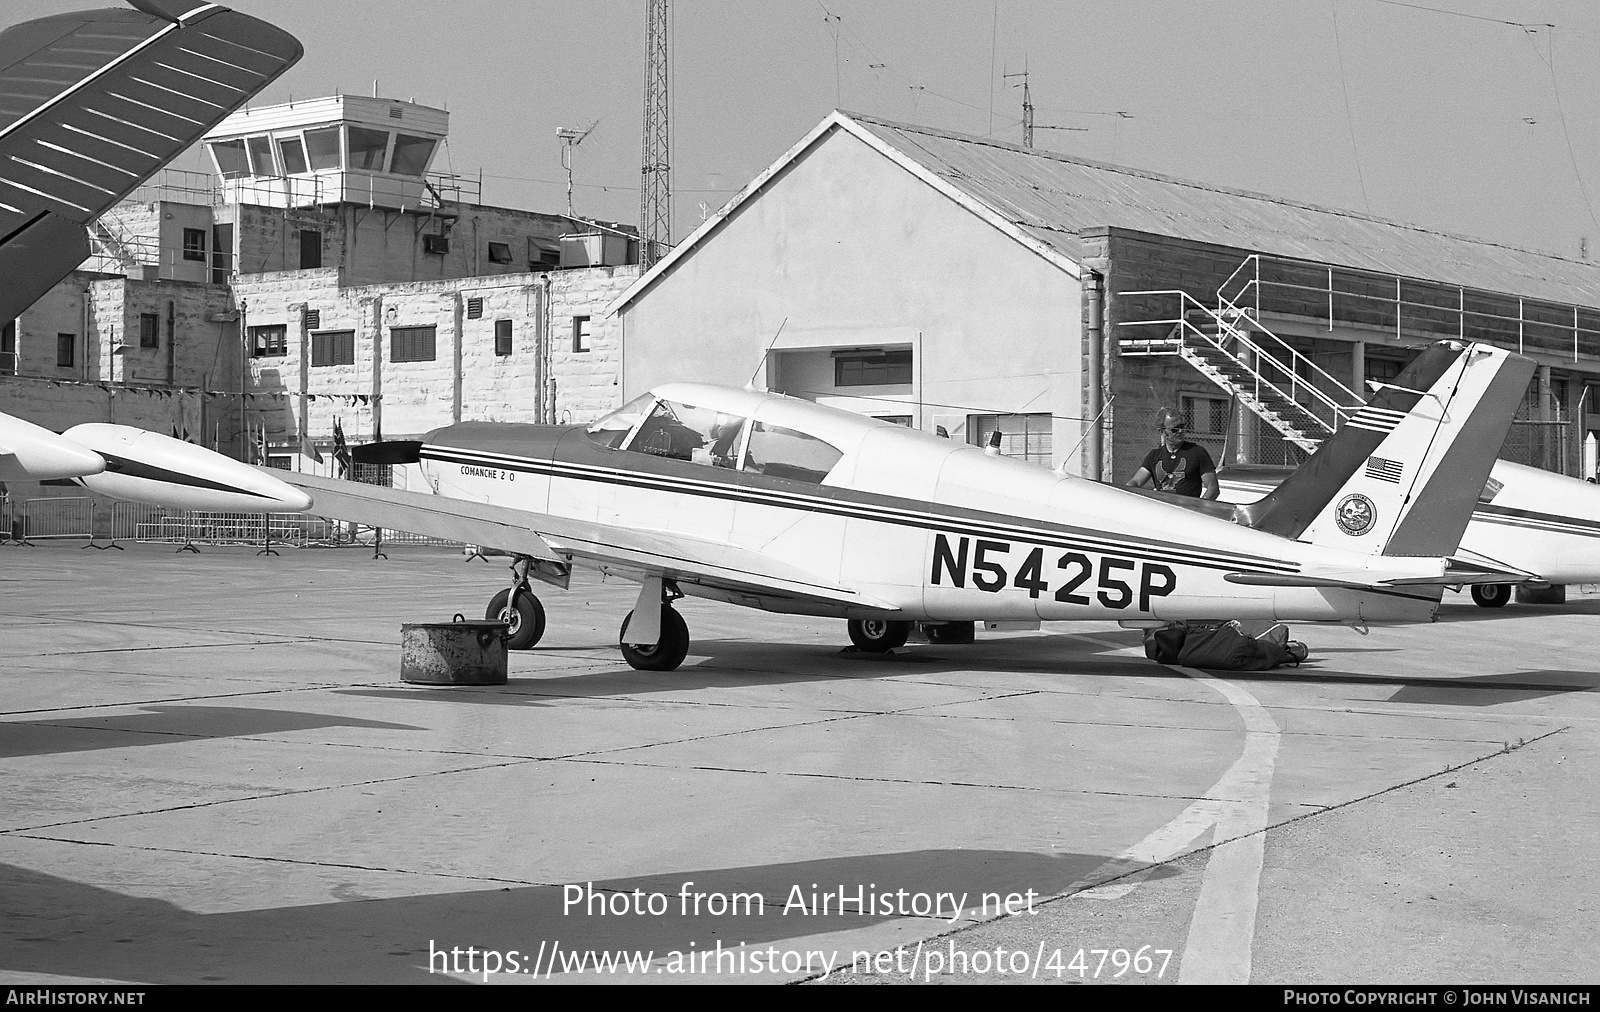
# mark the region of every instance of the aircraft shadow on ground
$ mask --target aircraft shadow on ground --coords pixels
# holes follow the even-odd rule
[[[527,886],[202,914],[159,900],[136,897],[19,867],[0,865],[0,892],[7,896],[7,917],[0,925],[0,970],[153,983],[398,983],[449,982],[451,978],[429,973],[430,952],[460,948],[465,969],[466,947],[518,952],[519,965],[530,966],[542,943],[559,943],[562,951],[637,949],[665,959],[669,953],[741,946],[804,950],[807,936],[864,928],[900,918],[895,907],[917,894],[966,893],[968,908],[981,906],[983,894],[1054,896],[1108,865],[1105,856],[976,850],[926,850],[723,869],[705,869],[584,883],[570,896],[561,885]],[[760,895],[762,905],[746,899],[736,915],[728,904],[735,893]],[[952,925],[932,916],[920,918],[928,936]],[[855,905],[857,889],[878,908],[862,913]],[[812,903],[826,892],[835,897],[825,915]],[[1152,873],[1164,877],[1182,873],[1164,865]],[[837,913],[839,889],[844,889],[847,912]],[[432,955],[435,972],[449,967],[441,956]],[[600,898],[587,906],[590,886]]]
[[[1186,680],[1181,672],[1136,655],[1114,653],[1115,648],[1074,636],[1040,635],[989,640],[970,645],[913,645],[885,655],[844,651],[838,648],[738,640],[700,640],[691,647],[691,659],[707,658],[670,672],[639,672],[623,665],[581,673],[510,678],[505,686],[358,688],[336,690],[342,695],[415,701],[446,700],[494,705],[541,706],[551,699],[633,696],[711,689],[918,676],[975,674],[1098,675],[1155,680]],[[1520,698],[1590,690],[1600,685],[1600,672],[1512,672],[1437,679],[1341,671],[1325,666],[1314,656],[1307,664],[1264,671],[1209,671],[1213,675],[1244,683],[1387,684],[1415,692],[1394,701],[1488,705]],[[1138,646],[1141,634],[1135,629],[1096,634],[1096,638]],[[1327,651],[1360,655],[1395,652],[1398,648],[1357,648]]]
[[[146,704],[139,713],[104,716],[82,716],[0,723],[0,758],[8,758],[166,744],[204,739],[274,734],[330,727],[356,727],[401,730],[423,730],[417,726],[333,715],[286,710],[219,706]]]
[[[1106,674],[1127,677],[1182,677],[1141,657],[1111,655],[1113,648],[1067,636],[1034,636],[960,646],[915,645],[887,654],[849,652],[837,647],[726,640],[695,640],[688,665],[671,672],[636,671],[617,659],[617,666],[579,673],[509,678],[506,686],[358,688],[335,690],[341,695],[417,701],[447,699],[489,704],[537,706],[552,698],[630,696],[709,689],[865,680],[893,677],[995,672],[1058,675]]]
[[[1474,606],[1470,608],[1441,608],[1436,621],[1443,623],[1499,621],[1535,616],[1590,615],[1600,615],[1600,598],[1583,598],[1556,605],[1542,605],[1513,602],[1504,607],[1491,609]]]

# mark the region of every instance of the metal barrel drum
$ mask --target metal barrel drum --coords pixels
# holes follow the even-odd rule
[[[401,680],[408,683],[428,685],[502,685],[507,683],[507,623],[490,621],[468,621],[458,614],[453,622],[404,624],[401,628]]]

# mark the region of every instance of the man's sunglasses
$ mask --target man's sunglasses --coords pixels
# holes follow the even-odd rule
[[[1161,427],[1161,431],[1181,434],[1186,431],[1186,426],[1182,425],[1175,425],[1177,426]]]

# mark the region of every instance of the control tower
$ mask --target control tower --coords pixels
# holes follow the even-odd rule
[[[225,202],[284,208],[303,208],[334,204],[351,204],[404,211],[439,202],[436,193],[430,197],[425,178],[434,155],[448,128],[447,111],[393,99],[341,95],[242,110],[231,114],[203,138],[220,178]]]

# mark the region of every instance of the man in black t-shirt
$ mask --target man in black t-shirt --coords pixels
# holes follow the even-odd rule
[[[1164,407],[1157,415],[1157,426],[1163,442],[1147,454],[1141,466],[1127,484],[1131,487],[1152,487],[1159,491],[1206,499],[1216,499],[1220,493],[1214,464],[1206,448],[1182,439],[1187,426],[1178,412]]]

